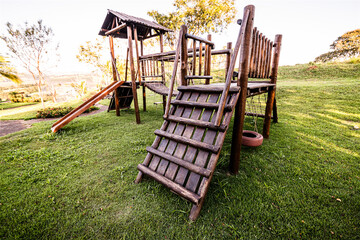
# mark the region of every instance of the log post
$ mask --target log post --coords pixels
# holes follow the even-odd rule
[[[243,43],[240,54],[239,69],[238,80],[238,84],[241,88],[240,95],[237,103],[235,109],[235,116],[234,121],[232,142],[231,149],[231,154],[229,167],[229,171],[234,174],[238,173],[240,162],[240,156],[242,137],[243,127],[245,115],[245,107],[247,94],[247,90],[249,67],[250,54],[251,36],[252,32],[254,15],[255,7],[252,5],[247,5],[244,10],[244,15],[247,9],[249,12],[249,17],[246,28]]]
[[[166,84],[165,79],[165,70],[164,63],[165,62],[161,61],[161,75],[162,83],[165,85]],[[160,53],[163,53],[164,51],[163,34],[161,33],[159,37],[160,39],[159,38],[160,46]],[[163,101],[163,110],[165,114],[166,102],[166,96],[164,95],[162,95]]]
[[[265,138],[269,138],[270,127],[271,119],[271,112],[273,111],[273,107],[275,98],[276,89],[276,85],[268,92],[268,97],[265,112],[265,116],[263,128],[263,137]],[[282,35],[277,35],[275,36],[274,47],[273,58],[271,75],[270,80],[271,78],[271,83],[276,84],[277,81],[277,77],[279,61],[281,45],[282,37]],[[277,111],[276,113],[276,119],[277,117]],[[277,110],[276,107],[275,110]],[[277,118],[276,121],[277,123]]]
[[[143,111],[146,111],[146,87],[144,82],[142,85],[143,102]],[[146,61],[142,60],[141,65],[142,76],[145,76],[146,75],[145,70],[145,65],[144,67],[145,62]],[[144,55],[143,50],[143,39],[141,39],[140,42],[140,53],[142,57]]]
[[[111,36],[109,36],[110,49],[110,53],[112,57],[113,61],[112,62],[113,80],[116,81],[118,81],[116,71],[116,60],[114,52],[113,37]],[[114,90],[115,94],[115,104],[116,116],[120,116],[120,115],[119,97],[117,89]]]
[[[181,47],[181,68],[180,75],[181,85],[183,86],[187,86],[187,80],[185,76],[187,75],[187,74],[188,54],[186,34],[187,32],[187,27],[186,25],[182,25],[180,31],[182,30],[183,34],[182,36]]]
[[[211,48],[208,44],[207,46],[207,56],[208,56],[207,58],[206,71],[205,75],[209,76],[211,71]],[[211,35],[210,34],[207,36],[207,40],[211,41],[212,39]],[[206,79],[205,82],[205,84],[210,84],[210,79]]]
[[[143,79],[141,79],[140,64],[139,56],[138,39],[137,28],[138,27],[134,26],[134,33],[135,47],[136,51],[137,63],[137,71],[138,75],[137,73],[139,83],[141,84],[141,80]]]
[[[135,72],[134,61],[133,57],[132,36],[132,26],[127,26],[128,43],[130,60],[130,67],[132,83],[132,89],[134,104],[136,119],[136,123],[139,124],[140,124],[140,116],[138,103],[137,94],[136,82],[135,77],[136,79]]]
[[[225,76],[227,76],[230,64],[231,56],[232,55],[231,52],[230,53],[229,52],[226,56],[226,63],[225,70],[226,68]],[[231,51],[232,47],[232,42],[228,42],[227,45],[227,49],[229,49]]]

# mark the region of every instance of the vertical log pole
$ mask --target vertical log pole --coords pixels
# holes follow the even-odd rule
[[[136,79],[135,72],[134,61],[133,56],[132,37],[132,28],[131,26],[127,26],[128,43],[130,60],[130,65],[132,84],[132,88],[134,104],[136,119],[136,123],[139,124],[140,124],[140,116],[138,103],[137,94],[136,82],[135,77]]]
[[[141,80],[142,75],[141,77],[140,66],[139,53],[138,42],[138,38],[137,29],[134,25],[134,33],[135,47],[136,51],[137,63],[137,70],[138,76],[137,74],[139,83],[140,85],[141,83],[142,78]]]
[[[212,47],[208,46],[207,51],[208,51],[207,56],[208,56],[207,63],[207,68],[206,73],[205,75],[209,76],[211,72],[211,48]],[[211,41],[212,39],[211,35],[210,34],[207,36],[207,40]],[[206,79],[205,82],[205,84],[210,84],[210,79]]]
[[[247,93],[248,76],[249,70],[250,51],[251,39],[253,24],[255,9],[254,5],[249,5],[245,7],[244,11],[245,13],[248,8],[250,12],[249,18],[245,32],[243,43],[240,54],[238,86],[242,87],[241,88],[240,95],[237,103],[235,109],[235,114],[234,121],[232,142],[231,149],[231,154],[229,167],[229,171],[234,174],[238,173],[240,162],[240,156],[242,137],[243,127],[245,116],[245,108]]]
[[[116,71],[116,61],[114,52],[113,37],[111,36],[109,36],[110,49],[110,53],[114,61],[112,61],[113,79],[114,81],[118,81]],[[120,116],[119,96],[117,89],[115,89],[115,104],[116,116]]]
[[[165,85],[166,84],[165,79],[165,70],[164,63],[165,62],[161,61],[161,75],[162,83]],[[160,48],[160,52],[163,53],[164,51],[163,34],[161,33],[159,37],[160,39],[159,38]],[[163,110],[165,114],[166,102],[166,96],[164,95],[162,95],[163,101]]]
[[[202,42],[199,42],[199,76],[201,76],[202,72],[202,57],[203,53],[202,53],[203,51],[202,50],[203,46],[202,48]]]
[[[143,111],[146,111],[146,87],[144,81],[142,84],[143,106]],[[145,66],[144,65],[146,61],[144,60],[142,60],[141,65],[142,76],[146,76],[145,70]],[[140,42],[140,53],[142,57],[144,54],[143,49],[144,51],[143,46],[143,39],[141,39]]]
[[[265,116],[263,128],[263,137],[265,138],[269,138],[270,127],[271,117],[271,111],[272,113],[275,97],[276,89],[276,85],[268,92],[268,97],[265,112]],[[276,84],[277,81],[277,77],[279,61],[281,45],[282,37],[282,35],[276,35],[275,37],[274,46],[273,59],[271,77],[271,83]],[[278,113],[274,114],[277,118],[277,114]],[[276,120],[277,123],[277,119]]]
[[[186,25],[182,25],[180,31],[182,30],[183,34],[182,36],[181,47],[181,68],[180,75],[181,85],[183,86],[187,86],[187,78],[186,80],[187,72],[188,57],[187,46],[187,40],[185,36],[186,36],[187,31],[187,27]]]
[[[127,80],[128,66],[129,52],[129,48],[127,48],[126,62],[125,65],[126,65],[125,68],[125,83]]]
[[[227,44],[227,48],[230,52],[227,54],[226,59],[226,63],[225,70],[226,68],[225,75],[225,79],[227,75],[229,70],[230,62],[232,54],[231,55],[232,46],[232,42],[228,42]]]

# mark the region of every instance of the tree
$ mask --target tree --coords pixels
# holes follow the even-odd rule
[[[104,46],[106,37],[102,38],[96,38],[95,42],[87,41],[84,45],[80,45],[79,50],[79,54],[76,56],[80,63],[81,62],[87,63],[95,67],[98,71],[102,73],[102,81],[98,85],[99,89],[104,83],[107,85],[112,77],[112,68],[110,60],[104,60],[103,54],[104,50],[103,46]],[[125,71],[125,62],[118,56],[116,56],[117,61],[116,62],[117,67],[120,75],[123,75]],[[115,48],[121,51],[123,50],[122,47],[115,43]],[[121,53],[126,54],[126,50]]]
[[[175,11],[167,14],[162,14],[155,10],[148,12],[148,15],[152,17],[158,23],[174,31],[173,33],[167,33],[167,41],[172,45],[177,35],[175,31],[179,29],[181,25],[186,24],[188,28],[188,32],[195,35],[203,34],[209,32],[213,32],[215,33],[223,31],[235,18],[236,10],[234,4],[234,0],[174,0]]]
[[[18,84],[22,83],[22,81],[16,74],[13,68],[9,65],[9,61],[6,61],[4,57],[0,55],[0,75],[8,79],[9,79],[15,83]]]
[[[317,62],[326,62],[335,60],[340,59],[347,59],[360,56],[360,29],[350,31],[337,38],[330,46],[331,51],[328,52],[319,56],[314,60]]]
[[[54,35],[51,28],[43,25],[42,20],[38,20],[37,23],[30,26],[26,21],[24,26],[20,26],[16,30],[9,21],[6,25],[8,34],[0,36],[1,39],[5,42],[13,57],[18,59],[22,65],[32,76],[37,86],[42,104],[44,108],[44,101],[42,89],[42,84],[47,84],[44,73],[43,68],[47,64],[50,51],[56,52],[58,45],[54,46],[52,43],[52,39]],[[55,89],[52,89],[53,101],[56,101]]]

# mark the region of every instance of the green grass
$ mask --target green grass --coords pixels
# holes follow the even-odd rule
[[[0,102],[0,110],[4,110],[8,109],[15,108],[23,106],[38,104],[40,103],[32,102],[23,102],[19,103],[7,102]]]
[[[232,125],[230,128],[200,216],[196,222],[189,222],[188,217],[191,205],[155,181],[145,178],[143,182],[137,185],[133,183],[138,172],[136,166],[143,161],[146,155],[145,149],[154,139],[153,131],[162,125],[162,107],[148,103],[148,112],[141,112],[141,125],[135,125],[134,109],[121,111],[121,117],[116,117],[113,111],[75,119],[55,135],[50,132],[52,121],[35,124],[32,128],[0,138],[0,236],[4,238],[43,239],[47,238],[114,239],[314,239],[357,239],[360,234],[360,130],[353,130],[354,125],[360,126],[360,83],[352,77],[338,77],[311,79],[291,77],[279,80],[277,95],[279,123],[271,125],[270,138],[257,148],[243,148],[239,175],[229,177],[227,170],[230,152]],[[161,101],[158,97],[148,96],[148,102]],[[247,129],[251,128],[251,118],[247,118]],[[281,68],[281,74],[289,69]]]

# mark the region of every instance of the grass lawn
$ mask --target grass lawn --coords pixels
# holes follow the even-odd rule
[[[13,108],[17,108],[18,107],[30,105],[38,104],[40,103],[32,102],[22,102],[18,103],[8,102],[0,102],[0,110],[4,110]]]
[[[135,124],[134,109],[121,111],[121,117],[116,117],[114,111],[77,118],[55,135],[49,130],[53,121],[35,124],[32,128],[0,138],[0,237],[5,238],[42,239],[49,238],[112,239],[268,239],[355,239],[360,237],[360,130],[354,130],[355,125],[360,126],[360,83],[357,72],[343,76],[332,66],[324,67],[331,72],[331,78],[321,72],[308,75],[310,65],[281,68],[277,96],[279,123],[271,125],[270,138],[257,148],[243,148],[239,175],[229,177],[227,170],[230,153],[232,126],[229,131],[203,208],[197,221],[191,222],[187,219],[192,205],[151,179],[146,178],[138,185],[133,183],[138,172],[136,166],[144,160],[147,146],[151,145],[155,137],[153,131],[162,125],[162,106],[148,105],[148,112],[141,112],[141,125]],[[159,102],[161,98],[149,97],[148,101]],[[247,118],[247,128],[251,129],[251,118]],[[260,132],[263,120],[258,120]]]

